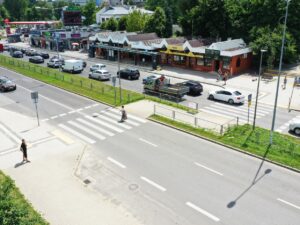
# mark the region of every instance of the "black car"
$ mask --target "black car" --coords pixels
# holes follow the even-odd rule
[[[40,56],[44,59],[49,59],[49,54],[48,53],[38,52],[34,55],[36,56]]]
[[[20,50],[24,55],[26,53],[27,49],[28,48],[23,48]]]
[[[44,61],[43,57],[39,56],[34,56],[30,58],[29,57],[29,62],[34,63],[44,63]]]
[[[186,81],[180,84],[187,87],[189,87],[189,92],[186,94],[195,96],[197,95],[200,95],[203,91],[203,87],[200,82],[196,81],[188,80],[190,81]]]
[[[5,91],[16,90],[17,87],[15,83],[8,79],[7,77],[1,76],[0,79],[0,89],[3,93]]]
[[[134,68],[125,68],[127,69],[119,70],[121,71],[116,74],[118,74],[118,78],[119,77],[131,80],[135,79],[138,80],[140,76],[139,70]]]
[[[15,51],[12,53],[12,57],[17,58],[23,58],[23,53],[20,51]]]
[[[5,45],[3,47],[4,52],[5,51],[9,51],[10,47],[11,46]]]

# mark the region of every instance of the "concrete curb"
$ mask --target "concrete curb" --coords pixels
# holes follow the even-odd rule
[[[250,156],[257,158],[276,165],[286,169],[288,169],[294,172],[299,173],[300,173],[300,170],[271,160],[251,153],[235,147],[230,146],[220,142],[207,138],[203,136],[192,133],[176,127],[165,123],[151,118],[146,118],[151,121],[177,130],[194,136],[205,140],[215,144],[221,145],[222,146],[233,150]]]
[[[79,167],[81,163],[81,161],[83,157],[83,156],[88,148],[88,145],[85,145],[83,148],[82,152],[81,153],[78,157],[77,160],[78,161],[76,166],[74,170],[74,176],[81,180],[79,177]]]

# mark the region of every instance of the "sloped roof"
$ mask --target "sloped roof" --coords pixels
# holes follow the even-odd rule
[[[128,40],[131,41],[142,41],[149,40],[158,39],[158,37],[156,33],[144,33],[140,34],[132,35],[128,36]]]
[[[165,39],[167,43],[167,44],[172,45],[182,45],[186,40],[186,39],[182,37],[177,37],[179,38],[169,38]]]
[[[221,42],[216,42],[210,45],[208,49],[212,49],[222,51],[229,49],[240,48],[246,48],[246,43],[242,40],[244,39],[232,39],[234,40],[229,40]]]

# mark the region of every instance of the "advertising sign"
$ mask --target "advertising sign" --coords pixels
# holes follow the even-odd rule
[[[66,10],[67,11],[63,11],[63,20],[64,26],[80,26],[82,25],[81,12],[82,11],[72,11],[74,10],[70,11]]]

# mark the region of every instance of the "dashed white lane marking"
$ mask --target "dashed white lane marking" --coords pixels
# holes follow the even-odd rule
[[[114,134],[97,126],[91,123],[88,123],[90,122],[84,120],[80,118],[77,118],[77,122],[78,121],[98,131],[108,135],[109,136],[114,136]]]
[[[190,202],[186,202],[186,205],[197,211],[213,220],[216,222],[220,221],[220,219],[212,214],[208,212],[207,211],[202,209],[194,204]]]
[[[300,206],[298,206],[294,204],[279,198],[277,198],[277,200],[288,205],[293,207],[299,210],[300,210]]]
[[[49,118],[54,119],[58,118],[58,116],[57,116],[53,116]]]
[[[93,144],[96,142],[96,141],[89,138],[70,128],[62,124],[57,125],[67,131],[83,140],[88,143]]]
[[[133,119],[137,121],[142,123],[146,123],[147,121],[143,119],[132,115],[128,115],[128,118]],[[120,113],[120,111],[116,109],[112,108],[109,110],[112,111],[116,113]]]
[[[107,159],[116,165],[124,169],[126,168],[126,166],[114,159],[110,157],[107,157]]]
[[[162,186],[149,179],[145,177],[141,176],[140,178],[144,181],[160,190],[164,192],[167,191],[165,190],[167,189]]]
[[[142,138],[139,138],[139,140],[150,145],[154,147],[157,147],[157,145],[150,142]]]
[[[68,112],[68,114],[72,114],[76,112],[75,110],[73,111]]]
[[[110,129],[120,133],[124,131],[124,130],[121,129],[110,124],[103,121],[89,116],[86,116],[84,117],[94,122],[107,127],[110,128]]]
[[[68,115],[65,113],[63,113],[58,116],[62,117]]]
[[[88,109],[92,107],[93,106],[86,106],[85,109]]]
[[[115,114],[105,111],[103,111],[103,113],[110,116],[111,117],[118,119],[120,119],[121,116]],[[131,121],[128,119],[127,118],[126,123],[136,126],[139,126],[139,124],[135,122]]]
[[[100,134],[95,132],[96,131],[91,130],[84,126],[73,121],[68,121],[68,123],[81,130],[93,136],[102,140],[106,139],[105,137]]]
[[[223,174],[206,166],[203,165],[197,162],[194,162],[194,164],[207,170],[216,174],[219,174],[217,175],[223,176]]]
[[[41,122],[45,122],[49,120],[48,118],[46,119],[41,120]]]
[[[0,129],[6,134],[10,137],[17,143],[19,143],[21,139],[15,135],[5,127],[1,124],[0,125]]]
[[[75,111],[78,112],[79,112],[83,110],[83,108],[80,108]]]

